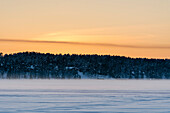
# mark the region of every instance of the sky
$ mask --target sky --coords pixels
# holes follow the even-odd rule
[[[77,54],[97,54],[118,55],[130,57],[164,58],[170,58],[170,0],[0,0],[0,52],[7,53],[13,53],[25,51],[33,51],[49,53],[59,53],[66,54],[64,53]]]

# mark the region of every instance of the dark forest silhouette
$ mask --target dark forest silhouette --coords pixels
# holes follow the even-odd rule
[[[4,54],[0,53],[0,78],[5,79],[17,79],[21,78],[34,79],[40,78],[41,79],[47,79],[51,78],[56,79],[80,79],[85,77],[90,78],[96,78],[100,79],[105,78],[128,79],[170,79],[170,59],[156,59],[136,58],[132,58],[121,56],[99,55],[80,55],[72,54],[74,55],[67,54],[61,55],[63,54],[56,54],[56,55],[48,53],[44,54],[45,53],[29,52],[24,52],[22,53],[9,54],[2,55]]]

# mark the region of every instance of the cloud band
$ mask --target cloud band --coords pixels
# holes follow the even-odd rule
[[[0,42],[16,42],[31,43],[45,43],[60,44],[65,44],[80,45],[87,45],[91,46],[89,45],[94,46],[104,46],[113,47],[117,47],[132,48],[139,48],[154,49],[170,49],[170,46],[145,46],[131,45],[121,45],[115,44],[101,43],[90,43],[78,42],[74,42],[60,41],[46,41],[32,40],[25,40],[11,39],[0,39]]]

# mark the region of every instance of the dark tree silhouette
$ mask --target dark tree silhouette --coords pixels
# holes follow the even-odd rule
[[[50,79],[48,78],[57,79],[66,79],[64,78],[71,79],[80,79],[84,77],[95,78],[105,78],[138,79],[146,79],[144,78],[153,79],[170,79],[170,59],[157,59],[135,58],[129,58],[123,56],[97,55],[80,55],[72,54],[74,55],[67,54],[61,55],[63,54],[56,54],[56,55],[48,53],[44,54],[45,53],[29,52],[24,52],[6,55],[8,54],[2,55],[4,54],[0,53],[0,78],[6,78],[10,79],[15,78],[37,79],[41,78],[42,79]]]

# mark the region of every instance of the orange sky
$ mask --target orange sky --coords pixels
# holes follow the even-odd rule
[[[0,12],[1,16],[0,20],[0,51],[4,53],[12,53],[26,51],[31,51],[57,53],[63,53],[90,54],[105,54],[126,56],[135,57],[162,58],[170,58],[170,1],[168,0],[0,0]],[[134,46],[133,48],[116,46],[89,45],[73,44],[44,43],[22,42],[2,41],[1,39],[24,40],[56,41],[76,42],[87,43],[95,43],[110,44]],[[154,48],[147,48],[152,47]]]

